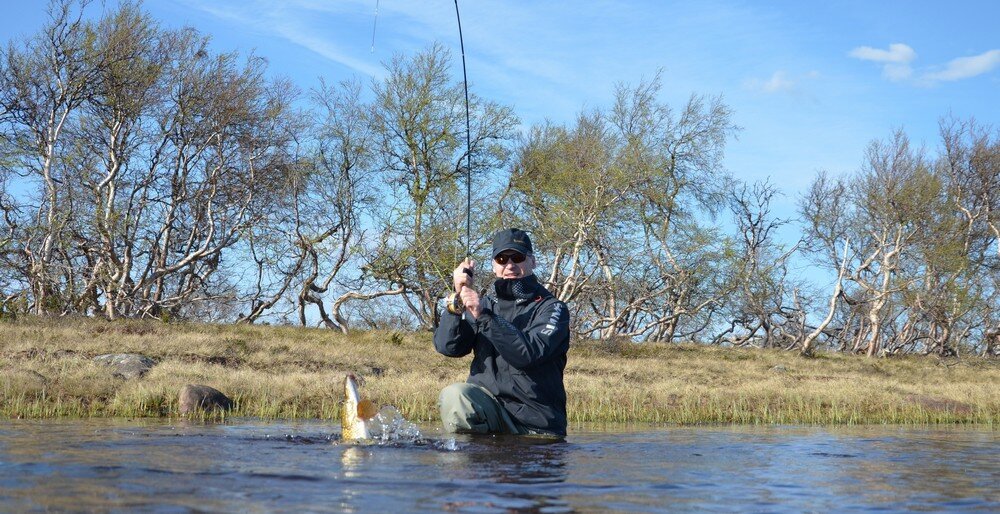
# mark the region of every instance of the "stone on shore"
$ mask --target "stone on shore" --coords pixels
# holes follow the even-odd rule
[[[141,378],[156,364],[154,360],[146,356],[135,354],[107,354],[94,357],[94,362],[111,367],[113,375],[124,379]]]
[[[216,409],[227,410],[232,409],[232,401],[223,393],[209,386],[194,384],[187,384],[181,390],[179,394],[179,410],[180,414],[188,414],[198,410],[212,410]]]
[[[0,384],[6,389],[12,388],[35,392],[43,391],[49,382],[48,378],[34,370],[30,370],[13,368],[4,368],[0,370]]]
[[[959,401],[943,398],[937,398],[924,395],[914,394],[908,394],[904,398],[909,402],[920,406],[929,411],[947,412],[959,415],[970,415],[975,411],[972,405]]]

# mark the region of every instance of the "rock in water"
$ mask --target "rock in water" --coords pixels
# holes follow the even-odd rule
[[[210,410],[217,409],[228,410],[232,408],[232,401],[220,391],[206,385],[188,384],[181,389],[179,396],[179,413],[184,414],[192,413],[197,410]]]
[[[132,354],[107,354],[98,356],[93,359],[97,363],[112,367],[114,376],[126,379],[139,378],[145,375],[156,363],[150,358],[142,355]]]

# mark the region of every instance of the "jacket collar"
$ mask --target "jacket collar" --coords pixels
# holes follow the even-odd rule
[[[516,279],[497,279],[494,284],[494,290],[498,299],[511,301],[522,300],[534,300],[538,295],[537,291],[540,286],[535,275],[530,275]]]

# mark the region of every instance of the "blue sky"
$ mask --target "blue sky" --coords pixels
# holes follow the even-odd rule
[[[648,1],[460,1],[470,84],[475,93],[512,106],[526,126],[545,120],[569,124],[581,109],[609,105],[617,82],[634,83],[663,69],[663,101],[680,106],[691,94],[722,95],[743,131],[727,148],[725,165],[735,177],[749,181],[769,179],[785,192],[778,211],[791,216],[797,197],[819,169],[842,175],[858,168],[865,145],[901,126],[916,141],[937,149],[937,120],[948,113],[1000,127],[1000,1],[748,1],[710,0],[698,2]],[[289,77],[305,90],[316,85],[320,76],[332,83],[353,76],[380,77],[383,63],[395,53],[412,53],[438,41],[453,50],[455,76],[461,78],[459,43],[453,1],[353,0],[148,0],[142,5],[167,27],[191,26],[213,36],[215,50],[251,52],[268,59],[272,73]],[[34,33],[44,21],[44,1],[3,0],[2,39]]]

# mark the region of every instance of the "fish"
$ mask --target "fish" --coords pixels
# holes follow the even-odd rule
[[[344,398],[341,404],[341,417],[342,433],[341,437],[343,441],[363,441],[371,438],[371,432],[366,423],[378,414],[378,407],[371,400],[363,398],[360,393],[358,384],[359,380],[355,374],[347,374],[344,380]]]

